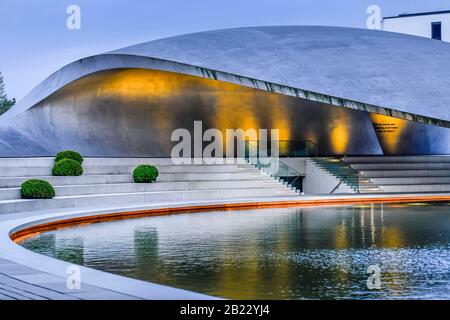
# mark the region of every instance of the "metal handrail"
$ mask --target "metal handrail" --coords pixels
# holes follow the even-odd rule
[[[337,190],[339,189],[339,188],[342,184],[346,178],[350,176],[350,175],[351,174],[347,175],[341,179],[337,186],[335,186],[333,190],[329,193],[332,194]]]
[[[345,174],[343,177],[336,173],[341,172],[343,171],[341,170],[333,170],[328,166],[326,166],[327,162],[321,161],[318,159],[314,159],[317,164],[322,167],[330,173],[340,179],[339,183],[333,189],[330,193],[330,194],[334,193],[337,189],[351,177],[356,177],[356,180],[352,184],[350,180],[348,184],[348,185],[355,190],[358,194],[360,193],[359,178],[359,172],[344,162],[343,162],[341,158],[335,158],[341,167],[345,169],[350,171],[350,173],[346,172],[343,173]]]
[[[280,166],[286,169],[286,177],[278,173],[282,171],[279,167],[276,173],[271,172],[267,172],[273,177],[277,179],[282,180],[289,186],[294,188],[294,183],[299,180],[301,176],[300,172],[291,167],[285,163],[284,163],[278,159]],[[259,141],[252,141],[246,140],[246,146],[253,146],[257,152],[257,159],[256,163],[251,163],[255,165],[258,169],[266,171],[264,165],[259,163],[259,159],[261,156],[270,159],[273,157],[265,152],[259,149]],[[247,161],[251,164],[250,151],[247,159],[247,151],[245,156]],[[289,177],[294,177],[295,180],[289,181]]]

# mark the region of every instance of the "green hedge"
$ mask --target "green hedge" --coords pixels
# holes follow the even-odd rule
[[[155,181],[159,174],[158,170],[155,166],[149,165],[140,165],[135,168],[133,172],[133,176],[135,183],[150,183]]]
[[[80,165],[82,164],[84,159],[82,157],[80,154],[80,153],[74,151],[68,150],[64,151],[62,151],[57,154],[55,159],[55,163],[56,163],[64,159],[71,159],[77,161]]]
[[[24,182],[21,186],[21,197],[24,199],[52,199],[55,195],[55,191],[51,184],[47,181],[41,180],[31,179],[33,180],[28,180]]]
[[[54,166],[52,172],[53,176],[79,176],[83,174],[83,169],[79,162],[76,161],[71,159],[65,159],[58,161]]]

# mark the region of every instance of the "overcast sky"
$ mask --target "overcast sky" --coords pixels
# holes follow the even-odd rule
[[[0,70],[5,77],[7,96],[20,99],[42,80],[61,67],[77,59],[145,41],[180,34],[223,28],[264,25],[320,25],[343,26],[366,28],[367,12],[368,5],[374,4],[380,6],[383,16],[396,15],[403,12],[414,12],[450,9],[450,2],[446,0],[419,1],[415,0],[70,0],[0,0],[0,47]],[[78,5],[81,9],[81,30],[69,30],[66,26],[68,5]]]

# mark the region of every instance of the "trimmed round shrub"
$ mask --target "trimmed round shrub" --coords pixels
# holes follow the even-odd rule
[[[135,183],[150,183],[155,181],[159,174],[158,170],[155,166],[151,165],[140,165],[135,168],[133,172],[133,176]]]
[[[28,180],[24,182],[21,186],[21,197],[24,199],[52,199],[55,195],[55,190],[49,182],[43,180],[31,179],[33,180]]]
[[[83,174],[83,169],[81,165],[77,161],[70,159],[63,159],[55,163],[55,164],[52,171],[53,176],[79,176]]]
[[[56,163],[64,159],[71,159],[77,161],[80,165],[82,164],[84,159],[82,157],[80,154],[80,153],[74,151],[68,150],[64,151],[62,151],[57,154],[55,159],[55,163]]]

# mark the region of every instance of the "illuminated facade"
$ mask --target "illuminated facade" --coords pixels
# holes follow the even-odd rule
[[[406,36],[356,29],[309,27],[269,27],[223,30],[164,39],[80,60],[63,68],[44,81],[13,109],[0,118],[0,156],[50,156],[63,149],[75,149],[87,156],[137,156],[164,157],[169,156],[174,143],[170,141],[173,130],[183,128],[193,131],[193,122],[201,119],[205,130],[209,128],[225,129],[280,129],[282,155],[292,155],[305,140],[313,143],[318,155],[423,154],[450,154],[450,83],[438,93],[424,81],[425,76],[440,77],[440,73],[432,68],[414,80],[414,85],[408,90],[401,78],[413,79],[420,70],[407,71],[405,62],[398,61],[394,66],[412,74],[386,73],[383,61],[369,50],[362,56],[361,46],[377,46],[378,42],[392,43],[393,39],[422,51],[423,45],[437,46],[450,62],[449,44],[429,44],[429,40]],[[420,96],[415,99],[417,82],[422,85]],[[315,60],[316,68],[306,61],[305,55]],[[341,57],[348,51],[358,57]],[[261,37],[268,37],[271,41],[262,41]],[[243,37],[254,40],[242,42]],[[280,43],[286,44],[288,48],[280,47]]]

